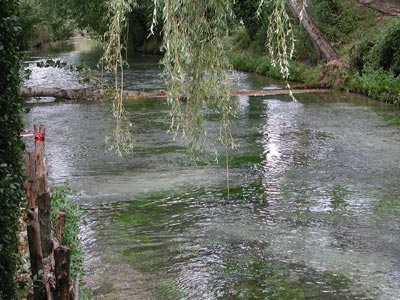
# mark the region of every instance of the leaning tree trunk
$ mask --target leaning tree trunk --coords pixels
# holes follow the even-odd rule
[[[387,15],[395,16],[396,17],[400,17],[400,1],[398,0],[358,0],[358,1],[361,5],[366,6],[381,12]]]
[[[293,16],[299,19],[300,22],[308,34],[315,48],[316,48],[317,54],[321,54],[323,59],[329,62],[330,61],[337,60],[340,58],[329,42],[326,38],[321,32],[315,24],[309,12],[305,9],[303,13],[303,17],[299,18],[302,8],[302,1],[298,1],[286,0],[287,5]]]

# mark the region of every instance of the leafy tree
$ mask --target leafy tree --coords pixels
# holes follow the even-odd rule
[[[56,0],[20,0],[18,7],[20,19],[20,24],[22,28],[20,35],[20,43],[23,48],[27,49],[44,44],[51,41],[65,39],[71,36],[76,26],[74,22],[72,21],[69,7],[66,1]]]
[[[79,28],[90,28],[99,34],[103,34],[107,29],[107,20],[106,16],[107,12],[107,0],[88,0],[84,1],[78,0],[69,0],[68,3],[72,16],[76,21]]]

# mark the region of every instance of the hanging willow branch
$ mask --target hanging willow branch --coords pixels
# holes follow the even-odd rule
[[[171,107],[171,131],[188,141],[190,149],[201,148],[205,140],[206,134],[204,127],[204,114],[208,112],[215,112],[221,115],[219,139],[224,145],[234,147],[234,143],[230,131],[230,118],[236,114],[236,104],[230,97],[231,87],[227,72],[231,67],[225,54],[223,40],[228,34],[228,21],[233,15],[231,8],[231,1],[221,0],[154,0],[155,5],[152,29],[156,25],[158,9],[163,12],[163,43],[162,48],[164,55],[162,62],[164,66],[164,73],[168,82],[168,91],[167,100]]]
[[[288,81],[290,74],[289,64],[292,59],[295,47],[295,39],[292,21],[287,12],[286,6],[286,2],[290,1],[294,3],[298,1],[302,1],[303,7],[300,12],[299,18],[302,18],[306,4],[306,0],[260,0],[257,14],[261,16],[262,8],[266,5],[270,5],[272,8],[272,12],[269,17],[269,24],[267,32],[267,41],[266,46],[269,52],[271,60],[273,66],[279,66],[280,72],[287,85],[287,88],[291,91],[290,85]],[[291,97],[294,99],[294,95],[290,92]]]
[[[114,74],[113,95],[113,115],[115,122],[115,126],[113,134],[107,141],[111,149],[115,149],[118,154],[122,155],[122,152],[129,152],[132,148],[132,136],[130,130],[130,123],[123,105],[123,87],[124,81],[123,72],[124,68],[127,64],[122,55],[122,51],[126,51],[126,45],[124,44],[127,26],[127,14],[131,12],[132,6],[136,5],[136,1],[132,0],[109,0],[107,4],[108,10],[108,29],[104,36],[104,45],[103,54],[101,61],[104,65],[105,71],[110,71]]]
[[[223,40],[228,35],[228,20],[234,16],[231,7],[234,0],[154,0],[154,13],[151,31],[157,23],[158,12],[162,11],[163,25],[163,42],[162,49],[165,53],[162,62],[164,66],[164,73],[168,81],[168,89],[167,100],[171,107],[171,131],[187,140],[191,150],[202,146],[206,137],[206,131],[204,127],[204,113],[213,112],[220,114],[220,131],[219,140],[226,146],[236,147],[230,131],[230,121],[237,111],[236,103],[230,99],[231,88],[227,73],[231,67],[225,54]],[[114,116],[116,123],[115,130],[111,140],[111,146],[120,153],[131,149],[131,135],[129,129],[130,125],[122,104],[123,70],[125,63],[121,53],[125,46],[121,41],[127,25],[127,15],[131,10],[132,5],[136,5],[136,0],[108,0],[109,14],[109,28],[105,36],[104,54],[102,59],[107,69],[113,72],[115,76],[114,87]],[[273,11],[270,17],[267,45],[274,65],[279,65],[282,76],[287,81],[290,74],[289,67],[289,61],[293,55],[295,39],[291,22],[285,7],[285,0],[260,0],[259,13],[266,2],[273,6]]]

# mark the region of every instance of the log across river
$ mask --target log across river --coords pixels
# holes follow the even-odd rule
[[[71,89],[59,88],[28,87],[23,87],[21,90],[21,94],[25,97],[52,97],[64,99],[88,98],[102,98],[106,95],[106,91],[102,89],[84,88]],[[270,90],[242,90],[233,92],[233,96],[254,96],[275,95],[288,94],[291,92],[286,89],[272,89]],[[164,98],[168,95],[164,90],[149,92],[127,90],[123,91],[124,98],[128,99],[145,98]],[[330,89],[294,89],[290,91],[294,94],[309,93],[325,93],[331,91]]]

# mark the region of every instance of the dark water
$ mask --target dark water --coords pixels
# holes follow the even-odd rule
[[[217,164],[211,143],[208,152],[195,158],[188,155],[181,141],[174,141],[168,133],[169,119],[168,108],[163,100],[132,101],[126,104],[133,127],[136,151],[129,157],[117,157],[105,149],[104,139],[113,129],[110,104],[106,102],[58,102],[29,104],[28,124],[45,123],[48,131],[46,147],[50,178],[54,186],[67,183],[83,195],[84,200],[78,199],[84,208],[81,225],[83,246],[86,252],[87,281],[97,299],[245,299],[298,300],[303,299],[334,300],[355,299],[400,300],[400,214],[399,183],[400,147],[399,112],[357,95],[341,93],[299,95],[296,103],[285,96],[236,98],[240,105],[240,114],[232,127],[240,148],[229,152],[230,191],[228,197],[225,166],[225,154],[222,150]],[[149,90],[164,88],[156,58],[141,58],[132,61],[129,73],[129,88]],[[75,73],[59,70],[34,68],[34,74],[28,85],[77,85]],[[82,58],[95,62],[98,51],[90,45],[84,48],[76,41],[75,48],[56,54],[59,59],[78,61]],[[239,89],[267,88],[276,83],[261,77],[240,73],[232,76]],[[210,138],[216,135],[218,123],[214,115],[206,115]]]

